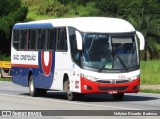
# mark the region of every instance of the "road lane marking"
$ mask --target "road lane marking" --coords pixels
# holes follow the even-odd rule
[[[123,110],[121,109],[126,110],[140,110],[142,109],[137,109],[133,108],[123,107],[112,106],[106,105],[108,106],[103,105],[91,104],[79,102],[71,102],[67,100],[65,101],[53,99],[52,100],[50,99],[39,98],[38,96],[38,98],[23,96],[16,95],[4,94],[0,94],[0,96],[17,97],[15,98],[19,97],[18,98],[30,99],[44,101],[48,101],[60,103],[64,103],[71,104],[79,105],[92,106],[97,107],[110,108],[119,109]]]

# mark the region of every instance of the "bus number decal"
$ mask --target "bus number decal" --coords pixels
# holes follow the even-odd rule
[[[75,88],[77,88],[78,90],[79,86],[79,81],[75,81]]]
[[[119,79],[125,79],[125,75],[119,75]]]

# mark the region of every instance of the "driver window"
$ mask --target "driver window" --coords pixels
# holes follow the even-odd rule
[[[75,32],[77,30],[75,28],[69,27],[69,31],[70,43],[71,53],[72,59],[73,59],[75,63],[79,65],[80,57],[80,53],[78,49],[77,48],[77,44]]]

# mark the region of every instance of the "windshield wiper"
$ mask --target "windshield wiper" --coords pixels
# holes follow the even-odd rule
[[[107,62],[109,66],[110,62],[109,64],[107,59],[103,64],[98,70],[98,72],[101,72],[104,68],[105,66],[105,70],[106,69],[113,69],[111,68],[106,68],[105,65],[106,67]]]
[[[125,64],[121,58],[118,54],[114,52],[114,57],[117,56],[117,57],[126,71],[128,72],[128,70]],[[106,66],[107,60],[106,60],[102,66],[98,69],[98,72],[101,72],[104,68]],[[114,58],[113,57],[113,59],[114,59]],[[107,68],[106,67],[106,69],[107,69]]]
[[[107,62],[106,60],[103,65],[98,69],[98,72],[101,72],[104,68]]]
[[[128,70],[125,64],[121,58],[118,54],[115,54],[121,63],[123,67],[124,67],[127,72],[128,72]]]

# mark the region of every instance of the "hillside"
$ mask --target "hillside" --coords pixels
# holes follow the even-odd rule
[[[28,7],[29,11],[27,17],[27,19],[32,20],[46,19],[50,18],[65,17],[70,17],[87,16],[94,16],[99,14],[99,10],[95,7],[95,2],[89,2],[89,0],[85,2],[82,1],[82,2],[74,0],[73,1],[67,0],[69,1],[59,2],[63,0],[59,0],[27,0],[21,0],[23,4],[24,5]]]
[[[100,0],[102,1],[96,0],[65,0],[21,0],[23,4],[24,5],[28,7],[29,11],[27,17],[28,20],[35,20],[52,18],[63,17],[68,17],[89,16],[100,16],[113,17],[117,17],[122,18],[131,22],[134,27],[138,30],[142,32],[145,37],[146,41],[145,52],[144,50],[141,54],[141,59],[147,60],[152,59],[159,59],[160,57],[160,5],[160,1],[158,0],[133,0],[118,0],[114,1],[108,0]]]

